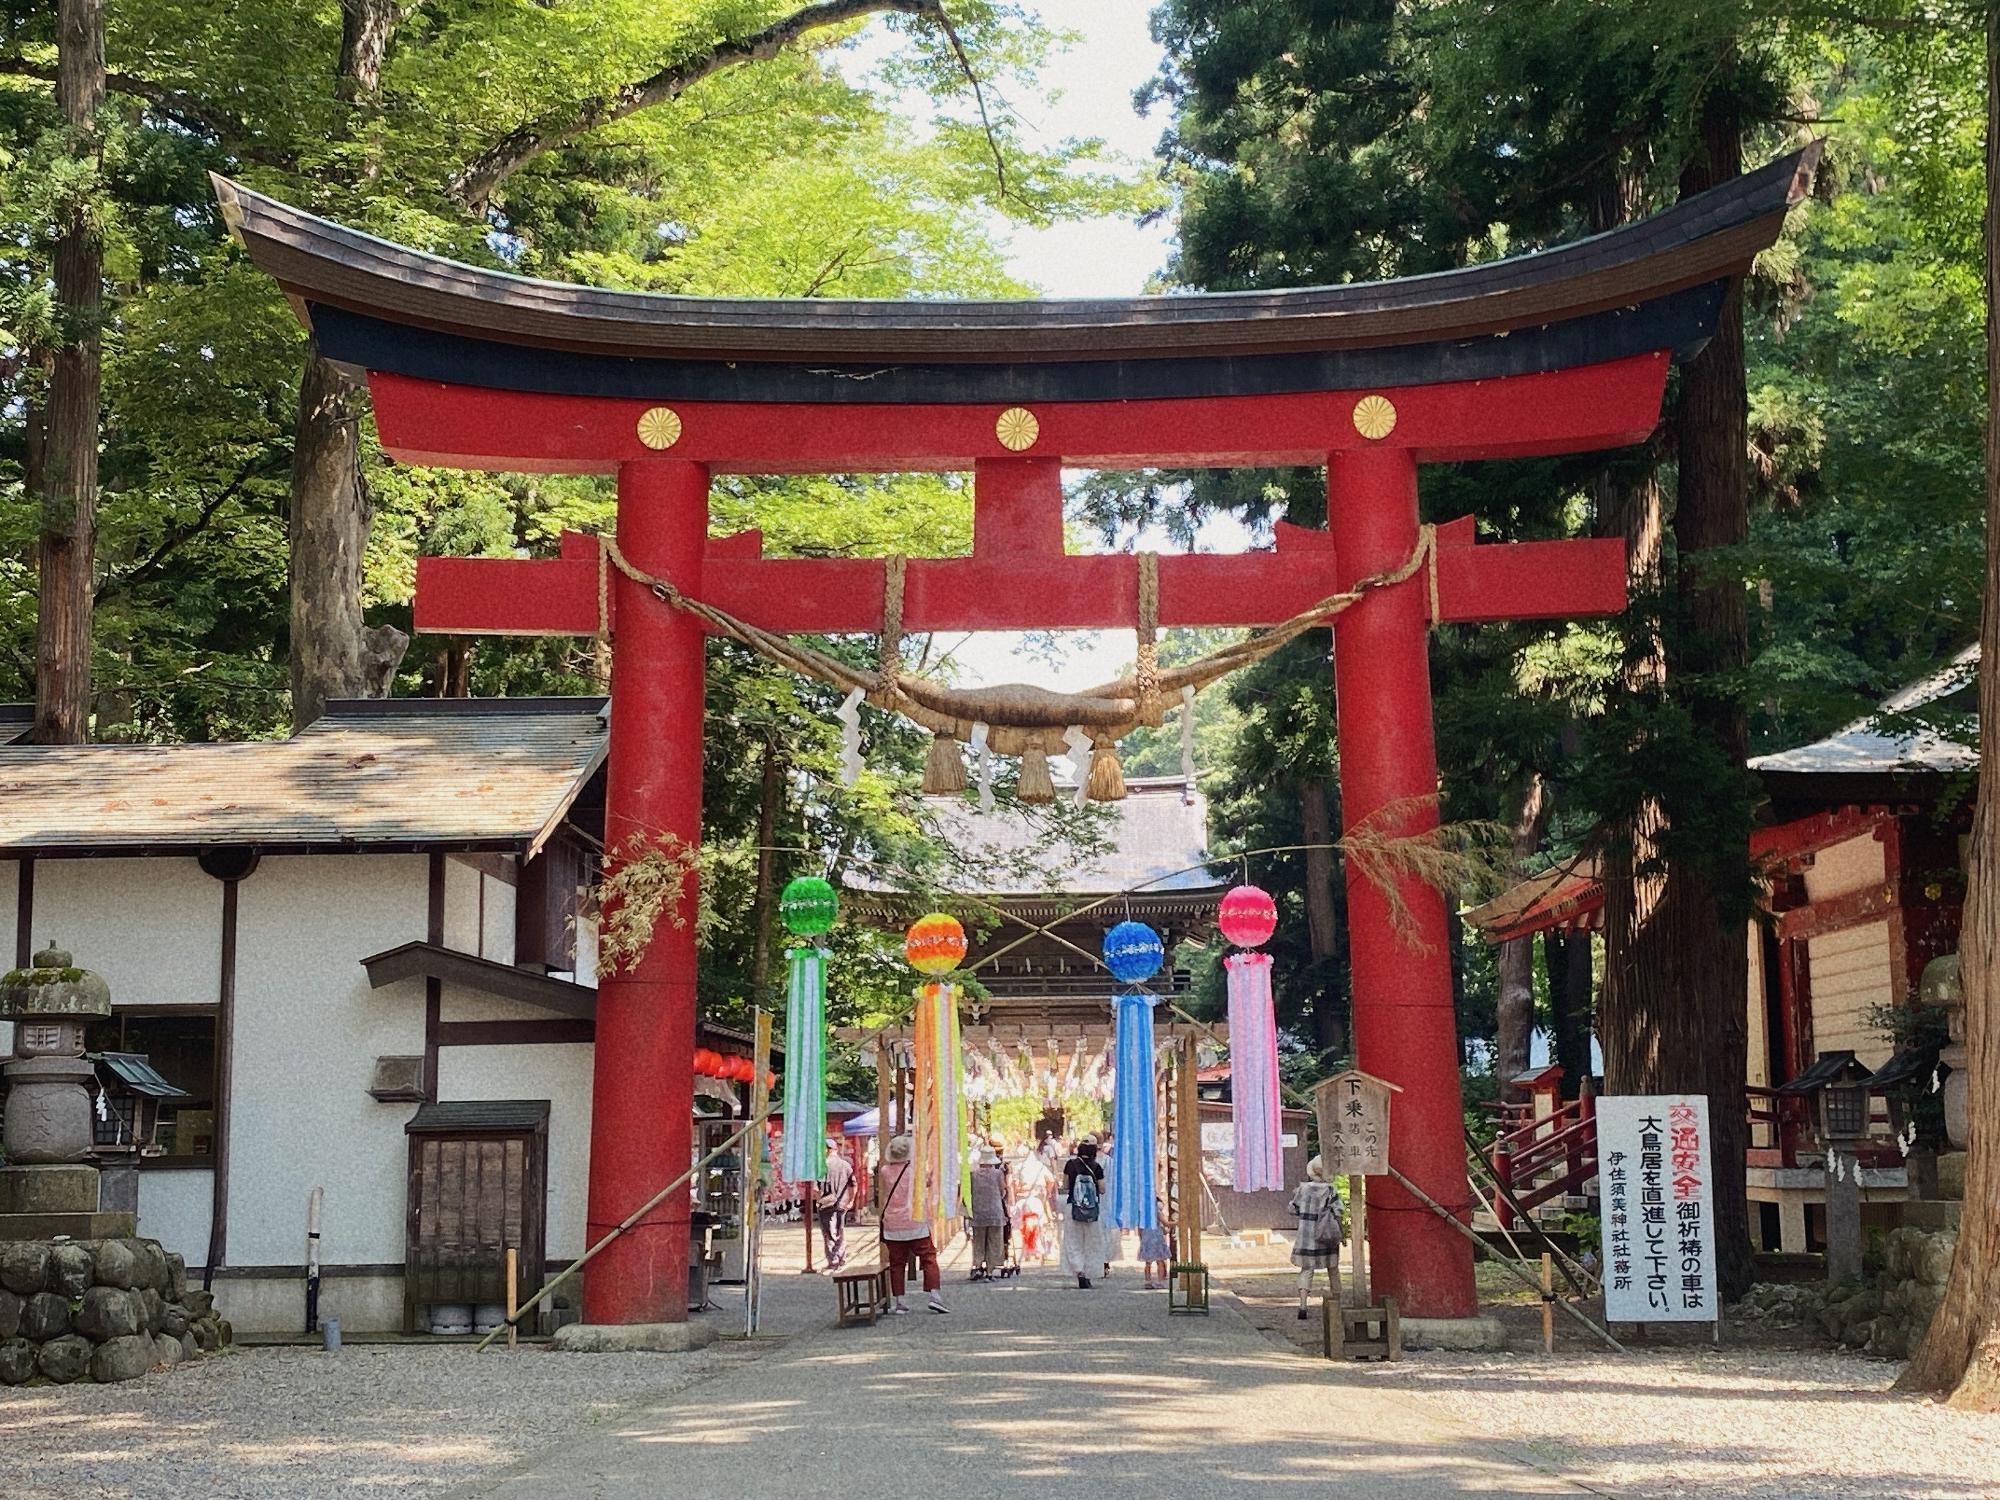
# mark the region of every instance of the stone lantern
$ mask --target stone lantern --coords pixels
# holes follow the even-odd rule
[[[0,1017],[14,1023],[14,1052],[3,1069],[7,1090],[3,1142],[7,1165],[0,1169],[0,1237],[42,1237],[55,1234],[92,1235],[121,1232],[100,1213],[98,1171],[89,1161],[93,1143],[91,1084],[95,1071],[84,1056],[86,1024],[111,1013],[109,988],[101,976],[74,966],[69,953],[51,946],[36,954],[32,966],[0,975]]]

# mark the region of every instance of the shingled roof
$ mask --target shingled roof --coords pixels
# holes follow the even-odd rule
[[[1820,149],[1817,143],[1644,220],[1555,248],[1425,276],[1323,287],[1105,299],[913,300],[707,298],[624,292],[520,277],[431,256],[328,221],[220,177],[213,179],[224,216],[256,264],[279,281],[328,358],[369,371],[512,390],[684,400],[939,403],[1026,399],[1098,400],[1269,393],[1488,378],[1589,364],[1665,349],[1684,357],[1707,339],[1728,283],[1777,237],[1788,209],[1807,192]]]
[[[0,745],[0,852],[53,854],[153,850],[239,844],[297,851],[430,846],[531,848],[548,836],[603,760],[607,744],[604,699],[561,699],[335,701],[320,719],[289,740],[177,745]]]

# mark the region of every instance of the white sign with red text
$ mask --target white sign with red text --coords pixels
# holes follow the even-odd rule
[[[1707,1096],[1697,1095],[1608,1096],[1596,1101],[1596,1120],[1607,1322],[1715,1321],[1718,1317],[1710,1134]]]

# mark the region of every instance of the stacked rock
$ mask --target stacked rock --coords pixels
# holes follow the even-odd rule
[[[228,1324],[216,1317],[211,1295],[188,1288],[182,1257],[165,1253],[157,1241],[132,1237],[98,1240],[0,1241],[0,1385],[19,1385],[37,1377],[63,1383],[80,1380],[121,1381],[221,1348],[232,1338]]]

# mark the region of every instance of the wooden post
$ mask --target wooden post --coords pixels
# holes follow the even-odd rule
[[[1366,1176],[1355,1174],[1348,1177],[1350,1213],[1350,1236],[1353,1271],[1353,1285],[1354,1307],[1371,1307],[1371,1283],[1367,1261]],[[1338,1268],[1336,1263],[1334,1294],[1338,1302]]]
[[[509,1349],[517,1347],[517,1329],[515,1323],[518,1310],[518,1249],[510,1244],[505,1251],[505,1307],[507,1340]]]
[[[877,1167],[886,1159],[885,1149],[889,1134],[891,1067],[887,1040],[878,1036],[876,1046],[876,1111],[877,1115],[876,1154]],[[874,1170],[871,1174],[870,1201],[879,1223],[882,1208],[881,1193],[881,1173]]]
[[[1553,1315],[1554,1311],[1553,1266],[1551,1254],[1544,1252],[1541,1256],[1542,1326],[1542,1337],[1545,1354],[1553,1355],[1554,1335]]]
[[[1197,1076],[1198,1061],[1195,1037],[1190,1033],[1181,1038],[1175,1079],[1177,1136],[1176,1151],[1180,1165],[1176,1239],[1177,1261],[1187,1264],[1200,1264],[1202,1253],[1202,1149]],[[1191,1304],[1196,1300],[1198,1275],[1184,1272],[1183,1298]]]

